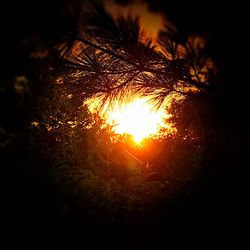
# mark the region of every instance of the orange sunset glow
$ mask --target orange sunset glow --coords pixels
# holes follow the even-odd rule
[[[139,0],[135,1],[134,1],[128,5],[120,5],[116,4],[114,0],[107,0],[109,1],[104,1],[105,7],[108,12],[115,18],[117,18],[121,16],[126,16],[130,15],[133,17],[139,17],[140,25],[142,29],[145,33],[146,30],[146,35],[152,39],[154,40],[157,38],[159,31],[163,30],[164,28],[164,21],[163,16],[159,13],[149,11],[147,3]]]
[[[149,249],[162,250],[178,245],[197,245],[216,244],[244,246],[246,233],[244,225],[249,215],[245,205],[247,201],[247,185],[246,178],[250,140],[248,76],[246,38],[248,31],[248,8],[240,1],[224,3],[217,1],[133,0],[53,0],[19,1],[3,0],[1,6],[2,16],[1,42],[0,107],[0,153],[2,194],[1,199],[1,225],[4,229],[1,235],[6,244],[20,247],[36,244],[65,246],[80,247],[84,249],[131,250]]]
[[[153,101],[149,97],[134,95],[133,96],[123,101],[117,100],[112,101],[112,103],[104,105],[103,107],[98,110],[101,100],[100,98],[96,97],[89,99],[86,103],[92,113],[97,112],[99,113],[106,123],[112,126],[112,131],[116,134],[127,134],[132,136],[135,143],[140,144],[144,138],[148,138],[163,137],[167,134],[176,132],[176,130],[171,124],[166,121],[172,116],[166,112],[166,106],[162,105],[160,108],[156,108]]]

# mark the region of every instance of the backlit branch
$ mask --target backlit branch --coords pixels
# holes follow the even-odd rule
[[[128,18],[122,18],[115,20],[107,13],[102,5],[99,5],[87,13],[87,17],[75,39],[74,45],[69,49],[69,53],[64,56],[64,63],[65,69],[62,77],[66,86],[69,86],[77,89],[87,97],[95,94],[101,92],[111,95],[117,94],[125,88],[129,88],[142,91],[144,89],[153,93],[156,89],[160,93],[157,98],[175,92],[185,94],[189,94],[191,90],[196,89],[200,92],[206,92],[210,90],[210,86],[208,83],[208,75],[209,71],[207,63],[200,51],[202,51],[202,41],[193,39],[189,39],[185,43],[178,37],[177,33],[170,29],[160,34],[158,44],[152,47],[152,42],[143,42],[141,36],[141,31],[139,26],[138,19]]]

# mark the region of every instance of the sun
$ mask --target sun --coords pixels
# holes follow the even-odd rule
[[[146,102],[145,98],[138,98],[128,103],[123,103],[115,105],[115,107],[108,111],[106,115],[106,119],[108,123],[114,124],[114,132],[118,134],[127,134],[132,135],[135,142],[140,143],[143,139],[148,137],[159,132],[160,127],[164,127],[163,119],[165,115],[159,110],[157,111],[153,110],[151,106]]]
[[[112,129],[115,134],[127,134],[132,136],[135,143],[139,144],[146,138],[163,136],[163,131],[173,131],[174,128],[166,121],[172,116],[167,113],[165,107],[156,108],[156,107],[149,97],[134,95],[126,100],[121,101],[117,100],[108,105],[104,105],[99,113],[106,123],[112,126]],[[96,97],[90,101],[88,101],[88,106],[91,112],[95,111],[99,101]]]

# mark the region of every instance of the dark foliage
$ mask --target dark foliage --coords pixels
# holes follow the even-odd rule
[[[92,247],[121,249],[146,248],[159,249],[172,244],[198,244],[201,249],[210,242],[231,244],[236,241],[239,249],[246,232],[244,225],[248,215],[245,208],[247,184],[243,179],[249,139],[249,123],[246,119],[248,106],[248,92],[245,87],[247,70],[242,48],[245,43],[245,10],[231,3],[219,7],[216,0],[206,4],[195,1],[182,3],[171,1],[148,1],[151,9],[165,12],[171,21],[177,24],[176,31],[169,28],[161,34],[159,44],[168,51],[158,51],[153,43],[144,40],[138,27],[136,19],[130,18],[128,23],[123,19],[115,21],[104,12],[92,12],[85,16],[81,14],[81,1],[67,1],[5,2],[0,12],[8,14],[8,18],[1,14],[1,43],[0,116],[1,197],[1,219],[3,244],[35,247],[41,244],[52,246],[55,241],[56,247],[69,241],[71,249],[75,242],[88,249]],[[166,161],[154,162],[158,157],[149,155],[145,160],[157,164],[156,172],[146,171],[131,174],[125,165],[125,160],[118,164],[116,159],[107,162],[109,150],[115,150],[110,141],[110,134],[98,127],[103,122],[97,119],[96,126],[88,130],[83,129],[92,119],[86,110],[78,110],[83,99],[101,90],[111,95],[126,91],[127,87],[133,86],[146,93],[163,86],[159,101],[171,92],[184,91],[176,86],[177,81],[199,88],[199,98],[193,99],[193,94],[188,93],[185,103],[176,103],[172,108],[173,118],[181,133],[180,138],[169,139],[169,147],[177,154],[168,155],[169,150],[164,143],[160,145],[155,142],[159,154],[167,158],[172,166],[179,166],[188,159],[188,165],[199,162],[198,169],[182,187],[169,195],[166,182],[157,202],[145,204],[133,197],[129,207],[124,202],[123,184],[131,188],[130,193],[144,198],[145,186],[152,185],[152,194],[167,178],[170,183],[178,183],[178,167],[170,173],[160,171]],[[178,58],[177,43],[187,49],[188,35],[200,32],[207,38],[208,48],[199,50],[199,55],[189,51],[184,58]],[[194,71],[187,70],[202,64],[207,56],[214,57],[219,75],[205,80]],[[194,133],[184,142],[187,127]],[[195,134],[202,140],[198,143],[189,140]],[[81,54],[76,55],[72,51],[79,45]],[[120,154],[122,145],[117,145],[116,156]],[[130,148],[140,159],[141,155],[136,149]],[[128,179],[138,178],[133,183],[129,186]],[[132,184],[137,183],[147,183],[138,187]],[[107,190],[111,190],[108,197],[103,195]],[[98,182],[96,176],[101,176],[102,183]],[[216,82],[216,91],[210,86]],[[91,24],[98,29],[89,30]],[[75,98],[66,98],[70,93]],[[109,163],[110,169],[103,169]],[[110,48],[117,47],[115,51]]]

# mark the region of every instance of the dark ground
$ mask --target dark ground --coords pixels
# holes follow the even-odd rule
[[[248,48],[246,22],[248,14],[240,4],[228,3],[218,5],[218,1],[187,1],[183,4],[179,2],[172,2],[168,4],[163,1],[154,0],[152,4],[152,9],[165,11],[180,29],[191,31],[200,32],[207,37],[209,44],[209,49],[217,64],[220,75],[218,82],[223,93],[219,99],[213,100],[214,116],[218,131],[218,137],[214,139],[214,153],[207,161],[203,172],[188,188],[188,193],[178,194],[161,206],[145,222],[142,218],[137,221],[131,214],[131,221],[135,222],[136,227],[123,226],[119,224],[114,225],[104,219],[102,224],[89,222],[87,218],[79,218],[79,211],[72,214],[68,221],[60,222],[55,198],[49,187],[40,187],[34,179],[32,183],[26,181],[22,174],[22,168],[28,160],[23,153],[22,133],[24,124],[31,114],[32,108],[32,98],[28,101],[24,101],[15,95],[10,84],[16,75],[29,74],[32,78],[32,72],[29,72],[29,63],[27,46],[28,40],[38,36],[47,41],[52,41],[67,28],[67,21],[60,15],[60,10],[65,1],[34,1],[30,3],[26,1],[1,3],[0,15],[1,37],[1,73],[0,80],[5,92],[1,92],[0,108],[1,112],[1,122],[8,132],[17,134],[10,146],[1,152],[1,173],[1,180],[3,195],[1,195],[1,237],[10,245],[14,243],[32,245],[35,250],[41,243],[50,246],[49,239],[59,245],[67,240],[72,243],[81,242],[83,248],[90,249],[91,245],[101,247],[114,245],[116,249],[135,249],[148,246],[152,249],[159,249],[162,244],[168,246],[169,242],[176,244],[197,244],[201,250],[208,244],[218,242],[229,245],[235,242],[238,250],[248,234],[247,211],[247,183],[244,179],[245,170],[248,166],[247,152],[249,147],[248,95],[248,83],[247,52]]]

